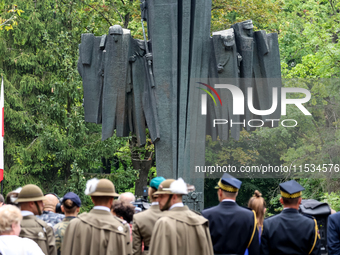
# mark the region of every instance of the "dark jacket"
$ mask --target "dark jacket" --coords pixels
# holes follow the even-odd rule
[[[209,227],[214,250],[214,254],[243,254],[248,246],[249,244],[249,253],[250,255],[259,254],[259,242],[257,228],[254,224],[254,213],[249,209],[238,206],[237,203],[229,201],[225,201],[214,207],[202,211],[202,215],[209,220]],[[252,240],[250,245],[250,240]]]
[[[327,232],[327,236],[328,254],[331,255],[340,255],[340,212],[338,212],[328,217]]]
[[[264,220],[263,229],[261,240],[261,254],[265,255],[269,254],[273,254],[277,255],[282,254],[320,254],[320,242],[317,231],[316,221],[309,217],[299,213],[298,210],[289,208],[284,210],[279,214]]]

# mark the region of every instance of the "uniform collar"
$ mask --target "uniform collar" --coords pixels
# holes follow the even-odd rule
[[[170,210],[176,207],[184,207],[184,205],[181,201],[180,203],[176,203],[172,205],[169,209]]]
[[[291,213],[289,214],[294,213],[299,213],[297,209],[291,208],[284,208],[282,212],[283,213]]]
[[[33,215],[35,214],[30,211],[23,210],[22,212],[21,210],[21,214],[24,218],[24,216],[29,216],[30,215],[35,216]]]
[[[159,205],[159,202],[152,202],[151,205]]]
[[[220,202],[232,202],[236,203],[236,201],[231,199],[224,199]]]
[[[109,212],[110,212],[110,209],[108,207],[102,206],[94,206],[93,209],[106,211]]]

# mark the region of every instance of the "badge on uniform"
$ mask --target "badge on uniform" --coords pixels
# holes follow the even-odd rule
[[[44,238],[44,233],[43,232],[39,232],[38,235],[39,238]]]
[[[118,229],[120,232],[124,232],[122,231],[124,230],[122,226],[119,226]]]

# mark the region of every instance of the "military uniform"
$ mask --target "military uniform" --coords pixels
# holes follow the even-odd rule
[[[310,216],[306,216],[299,213],[297,209],[285,207],[283,211],[279,214],[271,217],[264,220],[263,229],[261,240],[261,254],[266,255],[271,254],[275,255],[280,254],[320,254],[320,242],[318,234],[318,229],[316,220]],[[280,188],[281,196],[288,199],[301,197],[301,191],[305,189],[299,184],[293,180],[280,184]]]
[[[183,203],[178,203],[171,206],[169,211],[164,211],[161,218],[157,221],[152,234],[149,253],[151,255],[186,255],[190,254],[201,255],[213,255],[213,250],[210,236],[208,220],[201,216],[191,211],[188,207],[183,205]],[[154,195],[163,194],[173,194],[184,195],[188,193],[180,190],[187,190],[186,186],[180,187],[182,185],[177,185],[177,189],[172,189],[172,184],[176,181],[171,179],[162,182],[159,186],[158,190]]]
[[[29,216],[24,216],[22,221],[21,222],[20,227],[21,225],[21,231],[19,236],[23,238],[28,238],[36,242],[41,249],[45,255],[56,255],[55,239],[52,227],[48,226],[45,222],[39,219],[38,219],[33,215],[27,215]]]
[[[61,254],[61,247],[65,233],[66,229],[68,226],[71,220],[75,219],[77,217],[72,216],[68,216],[63,219],[62,222],[58,223],[59,224],[54,225],[53,229],[55,237],[55,241],[57,252],[58,255]]]
[[[44,211],[42,215],[36,217],[44,221],[50,226],[52,227],[57,224],[61,222],[65,217],[65,215],[52,212],[53,211]]]
[[[133,238],[132,247],[133,255],[139,255],[143,254],[144,255],[148,254],[149,247],[152,233],[154,227],[157,220],[161,217],[162,213],[159,208],[158,202],[153,202],[149,209],[143,212],[138,213],[133,216],[132,236]],[[157,177],[152,179],[150,183],[150,187],[157,190],[160,183],[165,180],[163,177]],[[142,241],[144,244],[144,251],[142,254]]]
[[[244,254],[247,248],[250,255],[257,254],[260,252],[259,241],[256,218],[255,212],[249,209],[238,206],[236,202],[230,199],[224,199],[219,205],[202,211],[202,215],[209,220],[209,227],[215,255],[216,254]],[[242,182],[233,177],[228,174],[224,174],[220,180],[216,188],[232,193],[236,193],[239,189]]]
[[[108,254],[127,255],[132,253],[131,247],[129,226],[127,223],[112,215],[108,207],[100,206],[96,206],[88,213],[84,213],[80,215],[75,219],[70,222],[66,230],[63,241],[61,250],[61,254],[68,255],[95,255]],[[93,182],[93,180],[88,181],[85,194],[89,195],[93,197],[98,196],[102,197],[104,196],[111,197],[120,196],[115,191],[114,186],[111,181],[102,178],[101,180]]]
[[[20,224],[21,230],[19,236],[24,238],[28,238],[36,242],[41,249],[45,255],[56,255],[55,240],[52,227],[48,226],[45,222],[35,217],[32,212],[22,211],[23,219]],[[34,202],[46,200],[40,188],[35,185],[30,184],[23,187],[18,196],[17,203],[28,202]],[[41,214],[39,206],[36,203],[37,209]]]

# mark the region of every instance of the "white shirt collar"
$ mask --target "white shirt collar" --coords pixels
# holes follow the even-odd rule
[[[102,206],[94,206],[93,209],[102,210],[109,212],[110,212],[110,209],[108,207]]]
[[[151,205],[159,205],[159,202],[152,202]]]
[[[232,202],[236,203],[235,202],[237,201],[230,199],[223,199],[221,202],[227,201]]]
[[[35,214],[30,211],[22,210],[24,211],[21,211],[22,216],[24,217],[25,216],[33,215]]]
[[[176,207],[184,207],[184,204],[181,202],[177,203],[176,203],[172,205],[169,209],[170,210]]]

